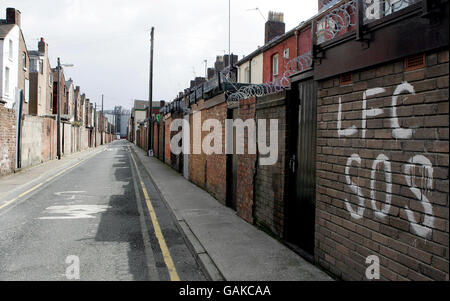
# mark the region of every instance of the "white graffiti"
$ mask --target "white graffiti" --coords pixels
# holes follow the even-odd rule
[[[424,216],[422,223],[407,203],[404,209],[411,226],[412,231],[421,237],[430,238],[434,225],[433,208],[425,193],[433,188],[433,174],[434,170],[431,161],[423,155],[416,155],[409,160],[403,168],[406,183],[417,200],[423,208]],[[376,217],[383,220],[388,216],[391,211],[392,195],[392,165],[390,159],[384,154],[380,154],[372,164],[370,187],[370,203]],[[359,220],[363,218],[365,210],[365,198],[361,188],[352,179],[350,172],[354,163],[357,163],[357,168],[361,168],[362,160],[358,154],[353,154],[348,158],[345,170],[346,180],[347,184],[352,192],[358,196],[358,204],[351,204],[348,199],[345,199],[345,205],[352,218]],[[396,107],[398,103],[399,96],[405,92],[414,95],[415,91],[411,84],[405,82],[397,86],[392,97],[392,108],[390,122],[392,130],[392,137],[395,139],[410,139],[413,135],[413,130],[400,127]],[[363,94],[362,121],[362,139],[366,138],[367,117],[375,117],[384,113],[384,110],[379,108],[367,109],[367,98],[375,96],[386,92],[385,88],[375,88],[367,90]],[[385,198],[383,202],[376,200],[376,174],[379,167],[384,170],[385,180]],[[341,99],[339,99],[338,120],[337,128],[339,137],[356,135],[359,132],[354,124],[351,128],[341,129],[342,111]],[[417,187],[415,181],[416,177],[416,169],[422,170],[417,174],[423,183]],[[380,202],[381,206],[376,205]]]
[[[421,175],[422,183],[421,187],[426,187],[426,189],[433,189],[433,168],[429,159],[421,155],[419,155],[410,159],[407,165],[404,166],[404,172],[407,184],[412,192],[420,202],[423,207],[425,215],[423,224],[433,229],[434,225],[433,210],[431,203],[421,189],[417,187],[414,182],[416,165],[420,165],[422,171]],[[407,204],[405,208],[408,219],[411,223],[411,227],[416,234],[422,237],[429,237],[431,233],[431,229],[420,225],[416,218],[414,213],[409,208]],[[426,180],[426,184],[422,182]]]
[[[371,199],[372,207],[375,211],[375,215],[381,218],[386,217],[389,212],[391,207],[392,191],[392,183],[391,164],[388,157],[387,158],[384,154],[380,154],[374,162],[372,167],[371,178]],[[377,167],[379,164],[383,164],[385,169],[386,193],[385,205],[382,210],[378,210],[375,199],[375,183],[376,179],[375,179]]]
[[[412,130],[410,129],[404,129],[400,127],[398,119],[396,112],[397,110],[396,105],[397,107],[398,98],[401,93],[405,91],[410,93],[414,95],[415,93],[413,86],[406,82],[397,87],[392,98],[392,112],[391,127],[394,128],[393,133],[393,137],[397,139],[410,139],[412,136]]]
[[[346,136],[351,136],[355,135],[358,131],[355,125],[352,125],[352,127],[347,129],[342,130],[341,127],[342,129],[342,100],[340,96],[339,100],[338,115],[338,121],[337,125],[338,129],[338,135],[339,137]]]
[[[370,89],[364,92],[363,95],[363,100],[362,121],[362,138],[365,139],[366,135],[367,116],[368,117],[375,117],[384,113],[382,109],[373,109],[367,110],[367,97],[376,96],[374,95],[380,94],[385,92],[385,89],[381,88],[376,88],[374,89]]]
[[[356,194],[358,195],[359,201],[359,205],[357,211],[355,212],[346,198],[345,203],[347,209],[351,214],[352,217],[356,219],[360,219],[364,217],[363,216],[365,209],[365,201],[361,188],[353,182],[350,176],[350,169],[352,165],[353,162],[357,162],[360,167],[361,163],[361,159],[359,155],[355,154],[354,154],[347,160],[347,165],[345,170],[347,183],[352,191]]]

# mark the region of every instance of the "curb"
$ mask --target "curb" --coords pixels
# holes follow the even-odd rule
[[[204,248],[201,243],[192,231],[187,223],[180,217],[176,214],[176,210],[171,207],[165,196],[160,189],[154,180],[150,172],[147,168],[142,162],[139,156],[136,151],[136,146],[133,144],[131,148],[136,157],[144,168],[147,174],[150,178],[157,190],[160,195],[163,202],[169,211],[172,218],[175,222],[177,228],[181,234],[189,250],[192,254],[204,274],[209,281],[226,281],[225,278],[209,255]]]

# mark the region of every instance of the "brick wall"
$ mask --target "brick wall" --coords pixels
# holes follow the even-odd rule
[[[256,180],[254,215],[256,224],[269,230],[279,237],[283,237],[284,219],[284,210],[285,188],[286,178],[285,174],[286,148],[286,116],[285,95],[282,93],[258,98],[256,108],[256,115],[257,119],[267,119],[267,142],[270,138],[269,119],[279,119],[278,135],[279,139],[278,148],[278,159],[276,164],[268,166],[264,166],[258,165]]]
[[[405,60],[401,60],[353,73],[351,84],[341,86],[339,76],[319,82],[318,97],[316,248],[316,262],[344,280],[365,280],[366,257],[370,255],[379,256],[381,263],[381,279],[386,280],[449,280],[449,143],[448,50],[440,52],[426,54],[426,67],[411,71],[405,70]]]
[[[0,105],[0,166],[0,176],[8,174],[14,171],[16,162],[16,115],[14,110],[6,108]]]
[[[155,122],[154,124],[153,122],[153,147],[154,155],[157,157],[159,157],[159,144],[158,146],[159,140],[158,142],[159,138],[158,136],[159,130],[159,124]]]
[[[190,130],[191,150],[189,158],[189,177],[191,181],[202,188],[206,189],[206,155],[202,151],[202,147],[201,143],[194,143],[194,118],[195,112],[201,112],[201,124],[203,124],[205,120],[205,114],[201,111],[205,108],[204,100],[200,100],[197,104],[193,104],[191,108],[190,123]],[[201,142],[207,134],[203,131],[201,135]],[[196,129],[197,131],[200,129]]]
[[[206,156],[206,190],[220,202],[226,205],[227,191],[227,156],[225,153],[225,144],[223,140],[222,145],[222,154],[214,154]],[[227,118],[227,102],[223,102],[208,109],[203,110],[202,113],[204,115],[205,120],[210,119],[215,119],[220,121],[222,126],[222,137],[225,137],[225,121]],[[214,98],[207,102],[215,102]],[[217,97],[223,98],[223,94]],[[210,133],[206,132],[206,136]]]
[[[165,152],[164,145],[164,138],[165,130],[164,121],[161,120],[161,121],[158,128],[159,132],[160,142],[159,140],[158,146],[159,150],[158,151],[159,157],[157,157],[161,160],[163,160],[164,156],[164,150]]]
[[[169,116],[165,118],[165,122],[164,127],[165,125],[164,134],[166,138],[165,139],[165,143],[164,147],[165,155],[165,163],[169,165],[171,165],[171,150],[170,146],[171,138],[170,126],[171,126],[172,119],[170,115],[167,115]]]
[[[63,128],[63,136],[64,141],[62,150],[64,155],[68,155],[72,153],[72,125],[68,123],[61,123],[61,128]],[[97,133],[97,146],[100,145],[100,136],[98,130]]]
[[[55,119],[49,118],[43,118],[43,124],[42,131],[43,129],[42,140],[42,160],[45,162],[56,158],[57,154],[57,124]]]
[[[39,117],[35,116],[28,115],[24,115],[22,122],[21,151],[21,168],[29,167],[37,164],[42,163],[42,159],[43,125],[43,119]]]
[[[249,223],[253,223],[254,186],[254,179],[256,159],[256,155],[248,154],[248,131],[245,131],[244,135],[244,139],[246,150],[244,155],[238,155],[237,186],[237,214]],[[240,103],[238,117],[244,121],[255,118],[256,108],[256,101],[255,97],[250,99],[242,100]]]

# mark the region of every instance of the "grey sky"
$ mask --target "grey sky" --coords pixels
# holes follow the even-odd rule
[[[101,93],[105,94],[105,107],[110,108],[120,104],[130,109],[133,99],[148,99],[149,29],[155,25],[155,47],[154,100],[172,100],[178,93],[188,86],[194,75],[204,76],[204,60],[208,59],[208,66],[212,65],[216,56],[228,51],[228,0],[127,0],[0,0],[1,18],[5,18],[6,7],[14,7],[22,11],[22,28],[26,39],[28,50],[37,49],[37,43],[41,35],[48,42],[51,62],[55,65],[57,57],[61,57],[62,63],[74,63],[75,67],[65,70],[67,78],[71,76],[91,100],[101,103]],[[266,17],[269,10],[285,12],[286,30],[290,29],[317,13],[317,0],[248,0],[242,1],[232,0],[232,32],[231,45],[232,51],[240,57],[250,53],[264,43],[264,20],[258,12],[246,10],[258,7]]]

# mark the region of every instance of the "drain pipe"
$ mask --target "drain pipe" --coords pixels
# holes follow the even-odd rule
[[[16,169],[20,169],[21,167],[21,148],[22,122],[22,109],[23,91],[16,88],[16,104],[18,104],[17,110],[17,114],[16,135]]]

